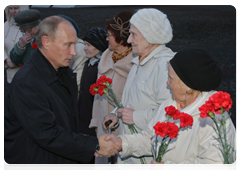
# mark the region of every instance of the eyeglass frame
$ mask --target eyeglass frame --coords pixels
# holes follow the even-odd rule
[[[106,35],[108,38],[115,35],[116,34],[109,34],[107,33]]]

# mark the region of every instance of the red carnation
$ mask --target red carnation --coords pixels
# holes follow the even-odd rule
[[[208,115],[209,113],[210,112],[214,113],[214,111],[215,113],[214,108],[211,102],[210,101],[206,101],[205,104],[200,107],[199,110],[201,113],[200,112],[200,117],[202,118],[211,117]]]
[[[170,138],[171,139],[176,138],[178,134],[179,130],[178,126],[174,123],[170,122],[167,122],[168,130],[168,135]]]
[[[98,92],[94,90],[97,89],[97,84],[95,84],[95,83],[91,85],[89,90],[92,95],[95,96],[93,95],[98,94]]]
[[[221,111],[221,107],[223,107],[223,111],[228,110],[232,107],[232,99],[230,98],[230,94],[229,94],[225,92],[220,91],[212,95],[209,99],[209,100],[212,104],[214,107],[216,114],[221,114],[220,109]]]
[[[164,123],[166,122],[159,123],[161,122],[157,122],[157,124],[153,127],[155,130],[155,134],[158,136],[159,135],[164,138],[167,134],[170,138],[171,139],[172,139],[176,137],[177,137],[179,130],[178,126],[174,123],[170,122]]]
[[[32,45],[33,50],[34,49],[38,48],[38,46],[36,42],[35,41]]]
[[[180,113],[180,117],[179,115],[180,121],[180,123],[181,121],[180,126],[183,128],[187,126],[192,126],[193,120],[192,116],[185,113]]]
[[[105,93],[102,91],[106,88],[104,86],[100,86],[98,90],[98,92],[100,95],[101,96]]]
[[[211,96],[208,101],[204,102],[206,103],[200,107],[199,110],[201,113],[200,112],[200,117],[203,118],[210,117],[209,114],[209,112],[219,114],[221,114],[221,107],[223,107],[223,111],[228,110],[232,107],[232,99],[230,98],[230,94],[229,94],[225,92],[219,91]]]
[[[100,77],[99,77],[96,83],[100,86],[105,86],[106,89],[108,87],[104,85],[102,84],[108,82],[110,85],[112,83],[112,79],[108,78],[104,75]]]
[[[169,106],[165,108],[166,114],[167,115],[173,117],[174,121],[176,118],[177,120],[180,113],[180,111],[175,108],[175,107],[171,105],[172,106]]]
[[[166,136],[168,132],[168,128],[167,123],[161,122],[163,123],[158,122],[157,123],[153,128],[155,129],[155,133],[156,135],[160,135],[161,137],[165,137]]]

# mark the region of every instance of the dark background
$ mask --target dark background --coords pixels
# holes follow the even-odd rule
[[[159,6],[154,5],[150,6],[139,6],[101,6],[81,8],[76,7],[74,8],[34,8],[30,6],[31,9],[36,9],[40,11],[42,20],[43,18],[53,15],[63,14],[68,16],[75,20],[80,29],[79,38],[81,38],[86,31],[95,26],[105,28],[106,26],[105,20],[113,17],[118,13],[124,10],[129,10],[133,12],[141,8],[147,8],[152,7],[160,10],[168,16],[173,29],[173,38],[171,42],[166,45],[176,52],[184,48],[191,47],[195,47],[203,49],[209,53],[219,64],[223,72],[223,80],[220,86],[217,90],[221,90],[230,94],[233,101],[233,105],[230,111],[232,120],[236,127],[236,9],[232,6],[217,5],[217,6],[212,5],[186,6]],[[4,89],[5,93],[9,86],[8,86],[5,78]]]

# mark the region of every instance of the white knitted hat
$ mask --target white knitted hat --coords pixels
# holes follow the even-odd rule
[[[165,44],[171,41],[173,36],[172,32],[172,28],[170,23],[166,15],[160,11],[156,9],[152,8],[144,8],[146,9],[141,9],[139,10],[131,17],[130,24],[134,25],[147,41],[152,44]]]

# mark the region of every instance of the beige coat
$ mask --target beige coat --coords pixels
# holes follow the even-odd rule
[[[110,78],[112,79],[112,88],[119,100],[121,101],[123,89],[129,72],[132,66],[131,61],[133,58],[133,52],[129,53],[126,57],[120,60],[114,64],[112,57],[113,52],[108,49],[102,54],[102,56],[100,62],[98,66],[98,77],[105,75]],[[94,99],[92,118],[91,122],[89,126],[90,128],[97,127],[98,127],[97,136],[99,136],[107,133],[107,132],[102,126],[103,121],[105,116],[109,114],[114,108],[113,106],[108,103],[107,98],[108,97],[104,96],[96,95]],[[96,158],[96,163],[108,163],[108,158],[104,157],[98,157],[100,158]],[[113,132],[113,134],[118,135],[118,128],[117,130]]]
[[[10,84],[15,74],[19,69],[20,68],[19,66],[15,68],[7,68],[6,59],[9,58],[10,58],[10,52],[14,46],[22,36],[22,34],[17,25],[12,20],[12,16],[9,10],[8,5],[5,9],[6,16],[7,20],[4,24],[4,66],[7,70],[6,69],[7,77],[7,82]],[[27,10],[29,9],[29,6],[27,5],[19,5],[20,9],[20,11]]]
[[[212,137],[215,136],[216,138],[216,134],[212,126],[215,126],[213,121],[209,118],[202,119],[200,116],[199,107],[203,105],[215,92],[215,91],[209,92],[202,92],[193,103],[188,106],[180,111],[188,114],[192,116],[194,120],[192,128],[183,129],[178,133],[178,137],[173,139],[169,145],[168,149],[174,148],[163,156],[163,160],[165,164],[204,164],[223,163],[223,158],[220,151],[217,147],[220,144]],[[165,111],[165,107],[172,105],[177,109],[176,102],[170,98],[168,99],[160,106],[156,115],[147,126],[149,127],[140,134],[136,135],[121,135],[122,141],[122,148],[123,152],[120,153],[121,157],[125,157],[129,155],[137,156],[146,155],[152,155],[151,147],[151,143],[155,138],[155,132],[153,128],[158,121],[162,122],[166,120]],[[232,119],[227,119],[227,134],[228,142],[233,146],[235,146],[235,128],[231,120]],[[158,140],[161,142],[162,138],[158,136]],[[227,111],[226,113],[227,117],[228,117]]]

